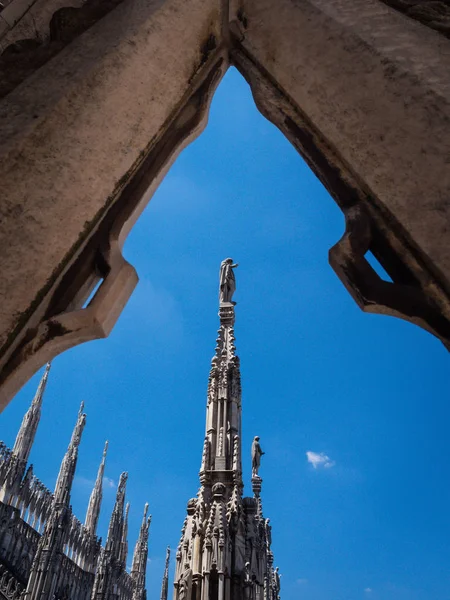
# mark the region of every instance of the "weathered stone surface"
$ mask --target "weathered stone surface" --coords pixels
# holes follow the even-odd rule
[[[218,38],[220,32],[219,11],[215,4],[206,0],[195,0],[187,4],[182,0],[160,1],[134,0],[120,6],[87,31],[37,73],[4,99],[0,107],[1,130],[0,139],[2,194],[0,236],[3,249],[0,328],[0,342],[9,346],[18,323],[25,327],[33,311],[29,309],[47,297],[47,306],[42,305],[35,327],[47,309],[51,298],[51,289],[87,240],[137,169],[159,142],[158,152],[146,169],[148,178],[129,212],[137,219],[136,205],[147,200],[171,162],[190,136],[197,135],[206,122],[209,88],[181,115],[180,108],[204,81],[196,75],[205,64],[211,72],[208,40]],[[131,226],[129,213],[115,234],[120,235],[125,222]],[[208,78],[214,87],[220,78],[220,68],[217,79]],[[168,140],[162,137],[173,124]],[[54,238],[52,230],[64,234]]]
[[[450,338],[449,308],[450,253],[447,241],[450,217],[449,193],[450,177],[447,160],[450,153],[450,42],[375,0],[310,0],[301,3],[283,0],[275,7],[270,0],[257,3],[247,0],[237,10],[232,32],[238,42],[232,53],[232,59],[250,83],[257,105],[266,117],[273,121],[299,150],[344,211],[359,202],[369,215],[370,239],[367,246],[380,261],[398,287],[392,291],[387,314],[399,315],[432,331],[448,345]],[[403,284],[419,291],[420,301],[403,310],[407,290]],[[438,334],[425,314],[434,313],[445,316]],[[300,52],[294,52],[298,40],[302,40]]]
[[[242,8],[248,23],[241,42],[245,50],[265,68],[286,94],[312,122],[354,178],[359,179],[374,202],[387,209],[415,245],[419,247],[445,277],[442,281],[450,289],[450,248],[448,241],[450,218],[450,171],[448,167],[450,152],[450,43],[385,6],[377,0],[306,0],[300,3],[289,0],[281,0],[275,4],[270,0],[244,0]],[[301,40],[301,50],[296,51],[298,40]],[[330,152],[329,161],[334,159]]]
[[[450,0],[381,0],[385,3],[395,9],[450,38]]]
[[[88,0],[84,3],[80,0],[36,0],[14,27],[0,37],[0,98],[11,92],[20,83],[62,50],[65,46],[94,24],[119,4],[123,0]],[[13,1],[1,15],[5,19],[5,13],[16,7],[17,0]]]

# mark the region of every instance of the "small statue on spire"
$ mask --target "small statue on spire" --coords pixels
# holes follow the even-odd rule
[[[278,600],[280,599],[280,593],[281,583],[280,579],[281,575],[279,573],[279,567],[276,567],[276,568],[273,574],[273,581],[274,597]]]
[[[259,436],[255,436],[252,445],[252,477],[259,477],[258,473],[260,465],[261,456],[266,453],[263,452],[259,443]]]
[[[233,270],[234,268],[238,267],[238,263],[234,264],[232,258],[228,258],[223,260],[220,267],[219,300],[220,304],[226,303],[237,304],[231,300],[236,288],[236,284],[235,277]]]

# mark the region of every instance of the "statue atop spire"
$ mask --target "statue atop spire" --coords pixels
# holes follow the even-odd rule
[[[206,427],[200,472],[200,488],[196,497],[189,500],[181,537],[177,550],[173,600],[227,600],[231,599],[250,600],[277,600],[271,591],[278,589],[273,568],[273,555],[271,549],[271,530],[268,519],[264,519],[260,494],[262,481],[258,474],[262,452],[257,436],[254,441],[252,456],[252,485],[254,496],[243,498],[242,461],[241,457],[242,417],[240,362],[236,353],[234,331],[235,303],[231,300],[236,287],[233,270],[237,265],[229,258],[221,263],[220,274],[219,309],[220,325],[208,383]],[[163,581],[161,600],[167,600]]]
[[[235,288],[235,281],[232,269],[237,266],[233,264],[232,258],[222,261],[220,282],[221,290],[220,295],[221,301],[219,309],[220,324],[214,356],[212,362],[207,393],[208,399],[206,438],[204,442],[201,472],[202,479],[209,478],[207,471],[236,471],[236,476],[240,481],[240,469],[241,461],[239,444],[235,442],[235,438],[240,436],[240,412],[241,396],[239,359],[236,354],[234,331],[234,305],[231,301],[231,295]]]
[[[104,447],[102,459],[99,467],[95,484],[91,494],[86,514],[85,525],[86,529],[94,536],[96,533],[97,527],[103,495],[103,481],[106,457],[108,446],[108,441],[106,441]]]
[[[255,436],[252,445],[252,478],[259,477],[258,473],[260,465],[261,456],[265,454],[262,450],[259,441],[259,436]]]
[[[226,303],[237,304],[231,300],[236,288],[235,276],[233,270],[234,268],[238,267],[238,263],[234,264],[232,258],[228,258],[223,260],[220,267],[219,284],[219,302],[221,305]]]

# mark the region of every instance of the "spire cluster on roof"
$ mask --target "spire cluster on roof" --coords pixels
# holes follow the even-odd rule
[[[106,442],[94,486],[89,501],[84,525],[73,515],[70,500],[82,434],[87,420],[82,402],[67,450],[62,460],[54,492],[50,491],[34,476],[32,466],[26,467],[39,423],[44,393],[50,369],[48,364],[41,379],[35,396],[23,420],[12,451],[0,442],[0,517],[14,524],[9,533],[9,537],[0,548],[0,573],[3,581],[7,579],[11,600],[18,600],[24,591],[28,600],[38,600],[67,597],[69,589],[71,600],[109,600],[114,589],[123,600],[146,600],[145,582],[148,548],[149,519],[141,526],[133,560],[133,573],[127,573],[126,564],[128,552],[128,520],[129,504],[125,505],[126,473],[121,474],[114,509],[111,516],[105,549],[101,547],[101,541],[96,534],[102,499],[102,491],[108,442]],[[15,552],[19,546],[24,553],[28,547],[28,556]]]

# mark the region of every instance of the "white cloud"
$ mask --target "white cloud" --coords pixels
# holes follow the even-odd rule
[[[116,482],[111,478],[105,476],[103,479],[103,485],[109,488],[115,488],[116,486]]]
[[[308,583],[308,579],[304,578],[300,578],[296,580],[296,583],[299,585],[304,585]]]
[[[373,590],[369,587],[368,587],[364,589],[364,592],[367,593],[372,593]]]
[[[326,468],[330,468],[335,465],[335,461],[331,460],[330,457],[323,453],[318,453],[311,451],[307,451],[306,454],[308,462],[316,469],[320,467]]]

